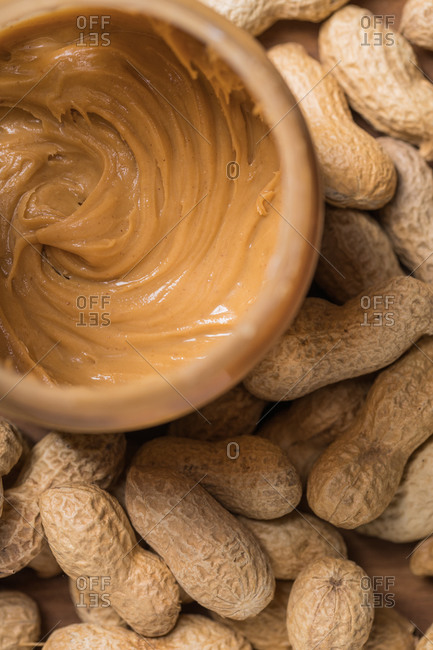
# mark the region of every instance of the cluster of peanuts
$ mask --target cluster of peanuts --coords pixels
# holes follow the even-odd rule
[[[433,169],[433,86],[420,69],[410,41],[433,51],[433,3],[429,0],[408,0],[399,34],[374,21],[371,13],[346,1],[206,0],[208,4],[256,36],[280,18],[322,21],[319,38],[320,63],[295,42],[273,46],[268,55],[289,86],[307,122],[317,154],[327,204],[323,242],[314,284],[324,297],[307,297],[294,323],[241,384],[201,410],[149,433],[141,446],[123,434],[91,435],[51,432],[34,445],[12,422],[0,422],[0,578],[7,578],[28,566],[47,580],[62,573],[69,577],[71,599],[81,623],[58,628],[42,641],[39,608],[26,593],[0,589],[0,650],[43,647],[47,650],[103,649],[212,650],[360,650],[424,650],[433,643],[433,626],[421,639],[413,624],[392,607],[374,607],[374,586],[364,570],[349,558],[341,529],[355,529],[361,534],[395,542],[419,542],[408,561],[414,575],[433,577]],[[383,136],[376,139],[354,122],[351,107]],[[359,47],[366,39],[377,45]]]

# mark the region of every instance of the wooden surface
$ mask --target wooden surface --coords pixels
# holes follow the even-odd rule
[[[396,545],[362,536],[352,532],[344,533],[348,545],[350,558],[359,563],[372,577],[376,576],[378,591],[382,591],[380,584],[388,580],[388,595],[395,594],[395,604],[399,611],[413,621],[420,630],[425,631],[433,620],[433,579],[423,579],[412,576],[409,570],[408,557],[415,544]],[[15,576],[2,581],[2,587],[20,589],[32,596],[38,601],[42,614],[44,635],[54,628],[59,627],[78,621],[68,593],[67,579],[63,576],[47,580],[37,578],[32,570],[24,570]],[[303,43],[312,55],[317,55],[317,26],[301,23],[290,23],[286,21],[273,26],[259,39],[266,47],[289,40],[297,41]],[[384,1],[380,0],[369,0],[362,3],[355,3],[370,9],[376,14],[395,15],[395,28],[398,28],[401,8],[404,4],[403,0]],[[429,53],[417,51],[422,67],[429,77],[433,79],[433,56]],[[36,430],[33,435],[37,437]]]

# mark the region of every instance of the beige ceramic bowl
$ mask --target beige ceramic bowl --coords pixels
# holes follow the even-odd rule
[[[294,318],[307,291],[313,275],[321,233],[322,219],[322,202],[314,153],[305,124],[286,85],[268,60],[262,47],[249,35],[194,0],[82,0],[76,3],[69,0],[3,0],[0,4],[0,29],[15,22],[45,13],[74,8],[106,13],[111,9],[138,12],[167,21],[212,47],[243,80],[254,99],[261,105],[268,124],[276,126],[274,133],[281,161],[282,183],[282,212],[290,223],[282,219],[277,248],[269,264],[269,281],[266,293],[259,295],[254,306],[230,337],[215,348],[207,359],[179,370],[169,383],[156,374],[142,383],[101,389],[48,387],[31,379],[31,375],[20,380],[10,371],[0,368],[0,411],[5,416],[45,427],[75,431],[100,432],[143,428],[176,418],[213,399],[241,380]]]

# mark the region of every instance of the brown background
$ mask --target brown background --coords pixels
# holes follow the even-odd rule
[[[363,566],[370,576],[378,576],[378,582],[386,577],[395,584],[389,586],[388,591],[395,594],[396,607],[414,622],[419,629],[424,631],[433,621],[433,579],[422,579],[411,575],[408,564],[408,555],[415,548],[413,544],[398,545],[364,537],[352,532],[344,533],[349,549],[349,556]],[[53,627],[60,627],[78,621],[75,612],[68,595],[67,578],[63,576],[48,580],[38,579],[32,571],[26,569],[15,576],[2,581],[2,587],[21,589],[36,599],[40,606],[43,618],[43,633],[47,634]],[[317,37],[318,27],[310,24],[282,21],[267,31],[260,39],[266,47],[289,40],[294,40],[303,43],[311,54],[317,56]],[[398,28],[400,15],[404,0],[367,0],[363,2],[354,2],[371,10],[376,14],[395,15],[395,29]],[[433,55],[417,49],[420,62],[425,72],[433,79]]]

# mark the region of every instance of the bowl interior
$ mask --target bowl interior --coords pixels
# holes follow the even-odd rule
[[[0,5],[0,28],[48,12],[69,10],[74,7],[102,13],[117,9],[132,13],[136,12],[166,21],[210,47],[239,75],[254,100],[260,107],[274,139],[280,157],[282,204],[277,248],[269,262],[266,290],[261,292],[247,316],[241,319],[236,329],[204,359],[180,369],[168,378],[156,372],[153,376],[131,384],[98,388],[46,386],[32,377],[31,372],[22,377],[4,368],[0,368],[0,410],[6,417],[17,418],[42,426],[73,431],[97,432],[135,429],[155,425],[182,415],[215,398],[241,380],[292,321],[308,289],[314,271],[322,224],[322,202],[316,162],[308,132],[293,98],[284,82],[268,60],[263,49],[253,38],[204,6],[192,0],[128,0],[121,3],[117,0],[96,0],[79,2],[40,0],[36,8],[31,0],[18,0]]]

